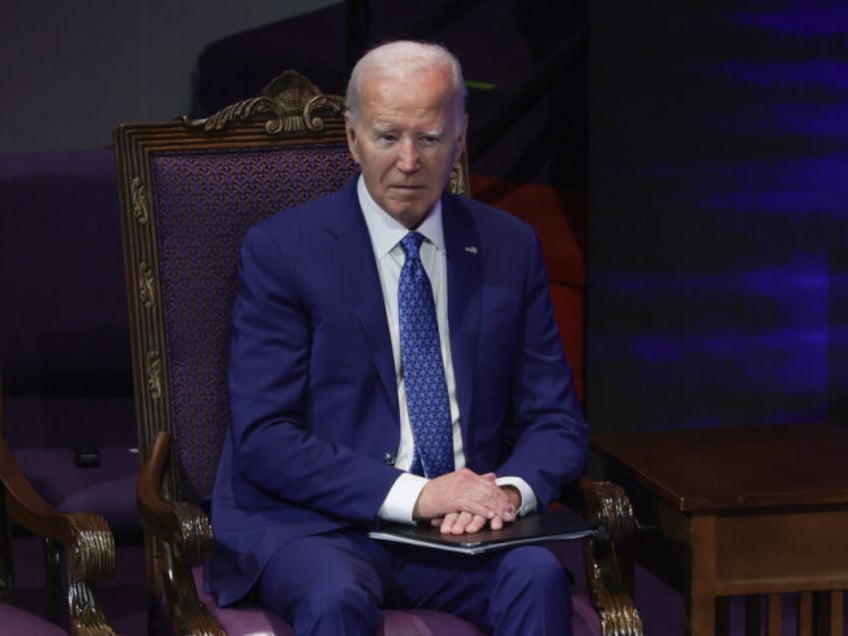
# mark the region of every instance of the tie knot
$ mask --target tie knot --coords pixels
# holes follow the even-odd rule
[[[419,258],[419,250],[423,240],[423,235],[416,232],[410,232],[402,239],[400,243],[407,257],[411,259],[415,259]]]

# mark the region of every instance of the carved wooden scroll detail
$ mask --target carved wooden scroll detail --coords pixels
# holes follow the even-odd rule
[[[98,515],[87,513],[73,513],[69,518],[74,536],[74,541],[67,551],[67,569],[68,595],[71,630],[72,634],[88,634],[102,636],[113,636],[115,633],[110,626],[92,589],[92,584],[111,577],[115,569],[115,544],[114,537],[105,520]]]
[[[131,187],[131,202],[135,218],[141,224],[145,224],[149,218],[149,210],[147,190],[145,183],[140,177],[137,176],[132,178]]]
[[[142,305],[147,309],[152,309],[155,304],[155,280],[152,269],[146,261],[140,261],[138,268],[138,287],[139,299]]]
[[[324,117],[328,115],[339,117],[344,113],[344,101],[340,96],[323,94],[319,88],[303,75],[293,70],[287,70],[270,82],[263,90],[260,96],[237,102],[204,119],[191,119],[183,117],[183,125],[189,128],[203,128],[206,132],[213,133],[253,120],[266,119],[265,130],[270,136],[307,130],[314,132],[322,130],[325,125]]]
[[[160,353],[156,350],[150,350],[147,355],[147,363],[146,374],[147,382],[150,398],[155,401],[162,398],[162,374]]]

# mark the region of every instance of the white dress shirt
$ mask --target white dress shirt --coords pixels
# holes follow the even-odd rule
[[[405,260],[405,254],[400,242],[410,231],[378,206],[371,196],[360,175],[357,186],[358,199],[363,211],[378,268],[389,329],[397,381],[401,428],[399,446],[394,464],[399,469],[408,471],[413,461],[414,444],[412,430],[406,403],[405,385],[402,373],[397,294],[400,273]],[[455,470],[465,467],[465,461],[451,352],[447,302],[447,265],[442,220],[441,202],[437,201],[432,211],[416,230],[425,237],[419,252],[421,261],[430,281],[433,293],[451,413]],[[392,487],[378,513],[380,517],[387,520],[411,523],[414,506],[428,479],[405,471]],[[525,514],[537,508],[535,495],[523,479],[516,477],[498,477],[498,485],[513,485],[521,492],[522,504],[518,514]]]

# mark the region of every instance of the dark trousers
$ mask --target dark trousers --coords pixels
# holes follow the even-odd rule
[[[491,554],[471,556],[373,541],[359,532],[347,531],[302,538],[281,548],[268,563],[256,587],[261,602],[289,621],[297,635],[368,635],[376,633],[382,624],[382,608],[441,610],[464,618],[489,633],[506,636],[521,634],[571,636],[571,593],[568,575],[551,552],[542,546],[524,546]]]

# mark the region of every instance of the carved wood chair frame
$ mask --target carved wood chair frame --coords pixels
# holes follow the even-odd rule
[[[227,147],[282,147],[300,142],[304,137],[319,138],[328,143],[345,143],[342,97],[323,94],[311,81],[294,71],[286,71],[269,84],[258,97],[238,102],[209,117],[195,121],[186,117],[166,123],[121,124],[115,134],[127,282],[140,453],[143,465],[138,484],[138,512],[146,534],[149,598],[151,608],[165,594],[175,629],[182,634],[216,634],[224,632],[197,597],[190,568],[203,563],[212,547],[212,530],[208,518],[196,503],[176,501],[180,490],[180,472],[174,447],[172,413],[169,407],[168,355],[163,338],[164,322],[158,295],[154,210],[151,206],[150,155],[177,147],[181,149],[215,149],[226,143]],[[600,616],[604,636],[633,636],[642,633],[641,620],[632,600],[632,567],[623,556],[633,526],[632,509],[622,490],[614,484],[583,478],[573,489],[576,505],[586,513],[601,520],[608,530],[608,537],[585,542],[584,549],[586,573],[594,606]],[[467,157],[464,152],[452,170],[449,190],[465,195],[469,194]]]

